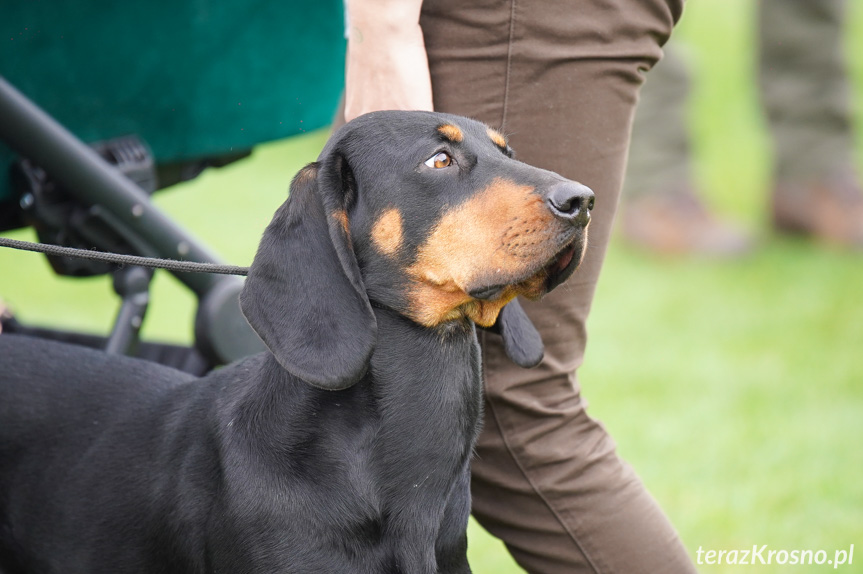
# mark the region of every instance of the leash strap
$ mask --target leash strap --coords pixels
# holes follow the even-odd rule
[[[250,268],[238,266],[154,258],[119,254],[73,248],[22,241],[0,237],[0,247],[43,253],[50,255],[79,258],[107,262],[122,265],[129,265],[164,269],[175,272],[208,273],[246,276]]]

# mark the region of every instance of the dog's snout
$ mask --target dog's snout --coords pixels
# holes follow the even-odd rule
[[[547,194],[546,201],[553,213],[558,217],[571,221],[575,224],[587,225],[590,218],[590,211],[594,208],[595,196],[591,189],[576,182],[562,182],[554,185]]]

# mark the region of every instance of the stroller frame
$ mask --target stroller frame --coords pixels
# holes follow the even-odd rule
[[[110,215],[110,219],[124,237],[133,237],[131,244],[141,251],[138,255],[220,264],[218,257],[151,203],[148,194],[26,97],[0,75],[0,139],[18,154],[38,165],[63,186],[73,198],[86,205],[96,205]],[[243,282],[236,277],[196,273],[173,273],[177,278],[195,294],[199,302],[195,322],[195,348],[213,365],[226,363],[263,349],[263,345],[246,322],[239,309],[238,298]],[[127,344],[117,345],[116,338],[136,337],[140,321],[133,321],[135,304],[141,315],[146,308],[146,295],[149,278],[138,274],[130,278],[126,272],[120,280],[115,274],[115,288],[125,300],[112,336],[115,340],[112,350],[109,339],[108,350],[123,352],[131,347]],[[46,330],[33,329],[35,335],[48,335]],[[88,338],[87,345],[96,346],[96,342]],[[138,268],[125,268],[129,273]]]

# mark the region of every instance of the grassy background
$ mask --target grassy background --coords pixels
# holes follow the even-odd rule
[[[633,464],[677,526],[688,548],[732,549],[767,544],[776,549],[840,549],[856,543],[856,562],[863,563],[863,318],[861,256],[798,240],[772,236],[765,223],[771,158],[756,98],[753,53],[753,3],[748,0],[704,0],[689,3],[678,39],[689,44],[697,71],[692,109],[698,180],[712,206],[762,233],[762,248],[744,260],[728,262],[662,259],[630,251],[616,242],[612,245],[589,325],[591,341],[580,377],[593,415],[603,420],[618,443],[621,454]],[[315,158],[327,135],[319,132],[260,147],[253,157],[157,196],[156,202],[231,263],[249,264],[262,227],[286,195],[287,181],[303,164]],[[68,280],[53,277],[40,256],[4,250],[0,252],[0,294],[26,321],[100,332],[108,330],[117,304],[106,279]],[[144,331],[151,338],[186,341],[191,337],[192,298],[168,275],[159,273],[154,286],[154,301]],[[479,574],[520,572],[499,543],[471,525],[471,562]],[[858,102],[863,101],[863,2],[850,2],[848,48]],[[760,566],[759,572],[816,572],[827,567]],[[743,566],[701,567],[704,572],[738,572]],[[16,232],[13,237],[31,239],[29,232]],[[859,564],[844,571],[863,571]]]

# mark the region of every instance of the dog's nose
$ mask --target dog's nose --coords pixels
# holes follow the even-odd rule
[[[590,211],[594,208],[595,196],[591,189],[579,183],[568,181],[555,184],[547,194],[546,201],[553,213],[558,217],[572,221],[573,224],[586,225],[590,219]]]

